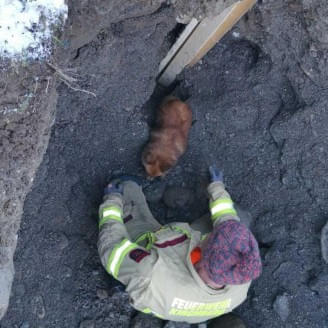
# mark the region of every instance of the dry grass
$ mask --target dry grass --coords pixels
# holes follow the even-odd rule
[[[54,69],[55,74],[59,79],[60,80],[71,89],[74,91],[79,92],[85,93],[94,97],[96,97],[96,94],[90,91],[80,88],[78,84],[78,79],[72,76],[71,75],[74,74],[72,70],[67,69],[67,71],[70,71],[71,76],[67,73],[66,73],[61,69],[55,65],[51,63],[47,62],[47,64],[53,71]]]

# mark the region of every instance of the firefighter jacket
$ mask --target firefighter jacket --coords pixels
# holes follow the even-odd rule
[[[215,290],[206,285],[198,275],[191,262],[190,253],[206,237],[200,232],[192,229],[189,224],[176,222],[161,227],[156,231],[146,231],[135,240],[131,240],[124,223],[123,202],[123,197],[117,193],[104,196],[104,201],[99,210],[99,234],[98,249],[102,263],[108,273],[125,285],[130,298],[131,305],[136,309],[145,313],[149,313],[166,320],[198,323],[228,313],[241,304],[246,298],[250,283],[239,285],[226,285],[223,289]],[[213,225],[217,225],[226,220],[239,220],[231,199],[222,182],[214,182],[209,185],[208,190],[210,197],[210,209]]]

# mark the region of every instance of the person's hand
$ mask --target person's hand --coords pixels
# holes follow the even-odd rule
[[[120,176],[115,178],[106,186],[104,190],[104,194],[107,195],[111,193],[118,193],[123,194],[123,187],[122,183],[128,181],[132,181],[136,183],[140,186],[141,184],[140,178],[136,176],[128,175],[122,175]]]
[[[104,194],[107,195],[113,193],[117,193],[121,194],[123,193],[123,189],[121,184],[122,183],[113,181],[114,182],[112,182],[106,186],[104,190]]]
[[[209,168],[209,170],[211,182],[223,182],[223,172],[218,169],[217,168],[215,165],[211,165]]]

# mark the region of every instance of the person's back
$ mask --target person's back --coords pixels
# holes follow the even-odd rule
[[[186,223],[172,223],[162,227],[151,215],[140,187],[135,182],[122,182],[120,191],[115,185],[110,185],[104,198],[104,202],[100,207],[100,231],[98,247],[102,262],[108,273],[125,285],[133,307],[145,313],[150,313],[167,320],[196,323],[220,316],[233,310],[245,300],[252,279],[259,277],[261,265],[257,243],[249,230],[240,222],[229,195],[225,190],[222,181],[217,180],[211,183],[209,189],[213,231],[206,234],[206,224],[204,220],[204,229],[200,229],[199,223],[196,230]]]

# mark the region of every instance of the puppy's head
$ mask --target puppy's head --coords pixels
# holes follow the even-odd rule
[[[148,175],[151,177],[159,177],[165,175],[166,171],[171,167],[162,161],[164,160],[162,160],[157,154],[146,149],[143,153],[142,156],[142,162]]]

